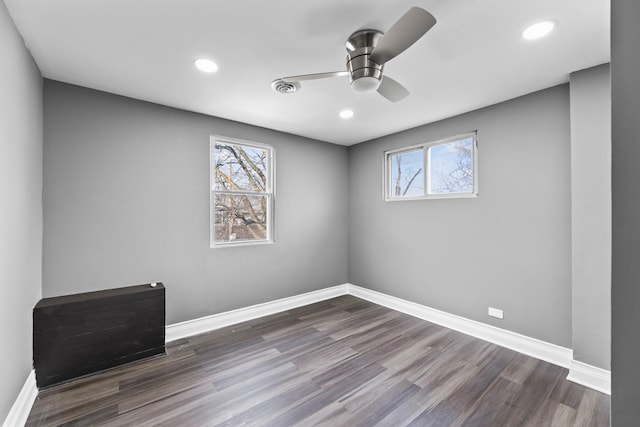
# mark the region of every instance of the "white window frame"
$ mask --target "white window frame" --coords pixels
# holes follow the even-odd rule
[[[209,160],[210,196],[210,213],[209,217],[210,231],[210,248],[216,248],[260,245],[267,244],[271,244],[275,243],[274,232],[275,180],[275,148],[271,145],[224,136],[216,135],[210,135],[210,156]],[[216,194],[243,194],[263,196],[267,196],[267,235],[265,239],[257,240],[245,240],[221,241],[219,242],[215,240],[215,208],[214,203]],[[233,145],[247,146],[266,150],[269,154],[266,175],[266,187],[264,192],[251,191],[219,190],[215,190],[215,178],[214,163],[215,143],[221,142]]]
[[[388,201],[427,200],[434,199],[471,198],[478,198],[478,144],[477,131],[474,131],[439,140],[386,151],[383,154],[383,200]],[[429,148],[436,146],[450,143],[456,141],[472,138],[473,142],[473,192],[457,193],[429,194],[428,189],[430,185],[430,179],[431,171],[429,155]],[[422,149],[424,156],[424,194],[408,196],[395,196],[392,192],[392,165],[390,165],[390,156]]]

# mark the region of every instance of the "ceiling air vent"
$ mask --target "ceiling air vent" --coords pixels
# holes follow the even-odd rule
[[[300,87],[299,82],[289,82],[281,79],[277,79],[272,82],[271,86],[273,90],[279,93],[287,94],[296,92]]]

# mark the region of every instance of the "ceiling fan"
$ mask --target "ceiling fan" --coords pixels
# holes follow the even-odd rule
[[[386,33],[376,30],[361,30],[352,34],[346,42],[347,57],[346,62],[346,71],[329,72],[283,77],[272,82],[272,88],[276,91],[282,93],[292,93],[299,89],[301,81],[348,76],[352,89],[358,93],[366,93],[376,91],[391,102],[397,102],[409,95],[409,91],[401,84],[389,77],[383,74],[383,68],[386,63],[407,49],[435,25],[436,19],[427,11],[418,7],[412,7],[390,27]]]

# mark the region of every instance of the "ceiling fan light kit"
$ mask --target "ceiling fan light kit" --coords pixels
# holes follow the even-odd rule
[[[334,77],[348,76],[351,87],[356,93],[368,93],[376,91],[385,98],[392,102],[397,102],[409,95],[409,91],[398,82],[382,74],[385,63],[399,55],[419,39],[436,24],[436,19],[426,10],[413,6],[384,33],[377,30],[361,30],[354,33],[349,37],[345,44],[347,50],[346,71],[329,72],[286,77],[274,80],[271,88],[280,93],[293,93],[300,87],[298,82],[305,80],[313,80]],[[282,90],[289,84],[296,86],[294,90]]]
[[[346,43],[347,54],[347,67],[350,83],[353,90],[357,93],[367,93],[376,91],[380,85],[382,79],[383,65],[370,60],[370,56],[383,33],[375,30],[363,30],[355,33],[350,36]]]

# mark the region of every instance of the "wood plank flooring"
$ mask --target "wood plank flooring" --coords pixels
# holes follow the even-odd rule
[[[609,396],[566,381],[568,370],[350,296],[337,298],[170,343],[164,356],[118,368],[41,391],[28,418],[26,426],[350,426],[609,426]]]

